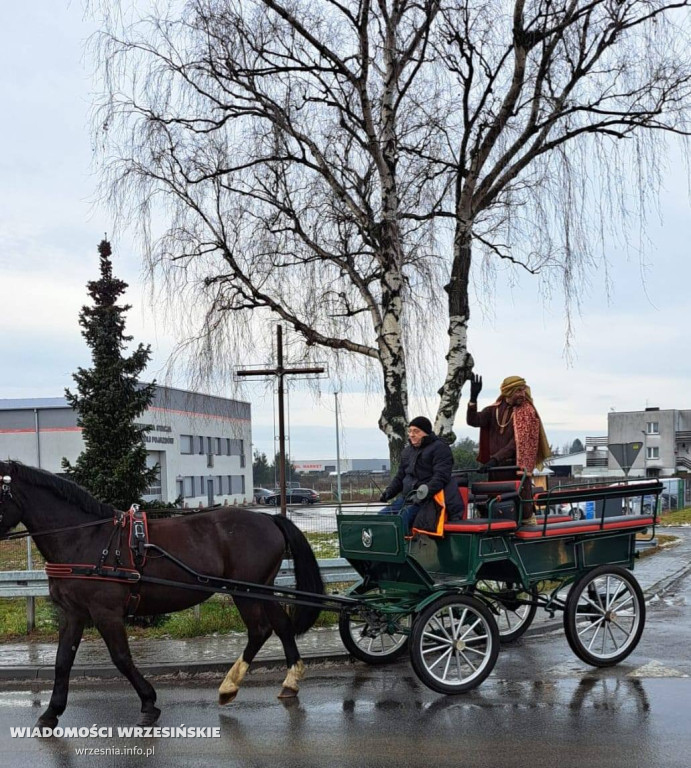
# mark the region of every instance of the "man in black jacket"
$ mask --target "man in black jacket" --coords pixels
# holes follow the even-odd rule
[[[408,494],[422,485],[426,485],[428,489],[427,497],[432,497],[440,491],[444,491],[448,520],[461,519],[463,512],[463,503],[459,493],[457,484],[451,477],[453,465],[453,455],[447,443],[434,434],[431,422],[425,417],[419,416],[411,420],[408,430],[409,444],[402,452],[400,465],[397,473],[380,497],[380,501],[386,502],[401,494],[401,498],[396,500],[391,506],[381,512],[401,515],[404,521],[405,530],[409,531],[420,507],[418,503],[404,503]]]

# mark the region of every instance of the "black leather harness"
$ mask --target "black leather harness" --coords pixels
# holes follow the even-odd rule
[[[139,505],[133,504],[127,512],[116,511],[113,520],[113,528],[106,545],[100,555],[97,564],[81,564],[46,563],[45,572],[51,578],[88,579],[131,584],[126,605],[126,614],[131,617],[136,613],[140,600],[141,577],[146,563],[146,550],[148,543],[148,526],[146,512],[140,509]],[[126,536],[128,563],[122,563],[122,541]],[[112,549],[114,554],[114,565],[105,564]]]

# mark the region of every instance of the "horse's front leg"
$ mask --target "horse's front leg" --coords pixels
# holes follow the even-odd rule
[[[106,644],[113,662],[117,668],[130,682],[141,699],[141,717],[137,725],[146,726],[152,726],[158,719],[162,711],[155,706],[156,698],[156,693],[153,687],[143,676],[134,664],[132,659],[123,617],[115,611],[92,613],[92,617],[99,632],[102,636]]]
[[[60,610],[59,639],[55,665],[55,673],[53,690],[48,707],[40,717],[37,723],[39,727],[55,728],[58,723],[58,719],[63,713],[66,707],[68,695],[70,674],[83,633],[85,622],[85,618],[73,612],[69,613],[63,609]]]

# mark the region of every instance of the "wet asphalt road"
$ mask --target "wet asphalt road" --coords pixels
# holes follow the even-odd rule
[[[359,664],[325,665],[310,669],[299,698],[283,705],[276,697],[282,676],[277,670],[250,675],[235,703],[223,709],[216,705],[217,676],[178,682],[158,680],[156,684],[163,713],[159,725],[219,727],[219,738],[81,738],[11,739],[10,726],[32,725],[48,701],[50,690],[43,684],[0,691],[0,764],[7,768],[70,768],[74,766],[181,766],[270,766],[274,768],[408,767],[475,766],[483,768],[578,768],[593,765],[603,768],[689,768],[691,758],[691,577],[687,577],[678,587],[649,605],[647,626],[637,650],[619,666],[600,670],[588,667],[571,654],[562,631],[526,640],[503,650],[492,675],[479,689],[459,697],[444,697],[431,692],[417,680],[406,661],[379,669]],[[99,682],[74,686],[61,726],[116,726],[135,724],[138,708],[135,694],[124,684]],[[82,748],[103,750],[101,755],[76,754]]]

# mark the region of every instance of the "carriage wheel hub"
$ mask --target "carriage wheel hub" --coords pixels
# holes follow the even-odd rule
[[[459,639],[454,642],[454,649],[457,651],[464,651],[466,648],[466,644],[464,640]]]

